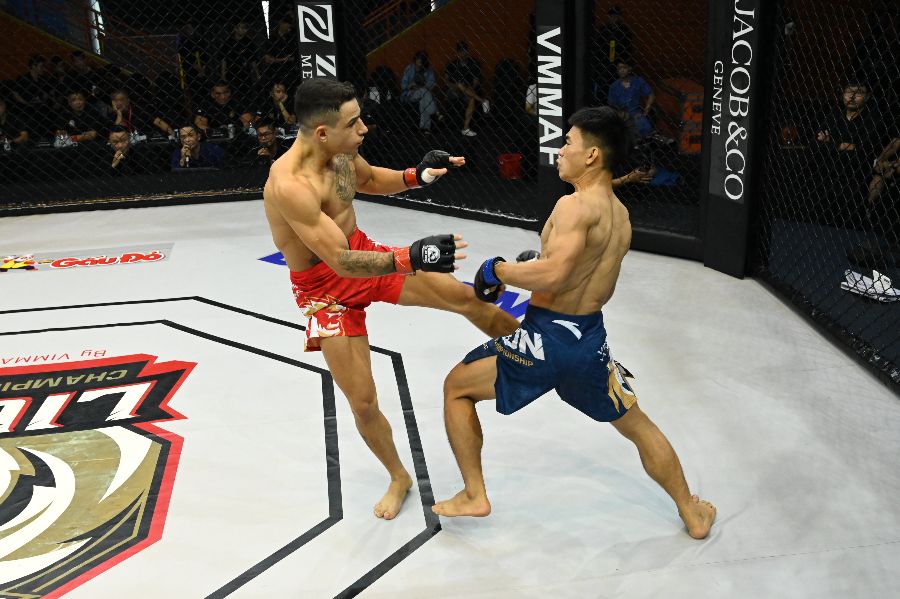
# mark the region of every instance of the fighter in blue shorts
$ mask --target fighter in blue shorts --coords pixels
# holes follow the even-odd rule
[[[625,379],[628,372],[611,358],[607,344],[602,312],[580,315],[558,313],[532,304],[528,307],[522,326],[512,335],[491,340],[472,351],[462,360],[465,365],[490,356],[496,356],[496,410],[508,416],[554,389],[563,401],[595,420],[607,423],[618,419],[637,402],[635,394]]]
[[[612,191],[612,169],[631,148],[631,134],[625,122],[610,107],[582,109],[571,117],[565,144],[559,151],[557,163],[560,177],[575,186],[575,193],[560,198],[541,232],[541,252],[538,259],[511,264],[499,257],[484,261],[475,278],[476,297],[495,302],[505,283],[534,292],[521,327],[511,335],[492,339],[469,353],[450,373],[445,382],[445,425],[466,487],[451,499],[437,503],[432,510],[442,516],[487,516],[491,509],[485,487],[481,462],[482,432],[474,403],[495,398],[498,412],[509,415],[554,389],[563,401],[597,421],[609,422],[636,446],[646,471],[672,498],[691,537],[706,538],[716,516],[715,506],[690,493],[678,458],[665,436],[637,405],[636,395],[626,380],[627,372],[610,357],[601,309],[612,296],[632,234],[628,211]]]

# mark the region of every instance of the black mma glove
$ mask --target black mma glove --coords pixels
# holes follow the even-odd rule
[[[432,183],[436,178],[426,174],[425,170],[431,168],[448,168],[452,166],[449,160],[451,155],[445,151],[437,150],[431,150],[424,156],[422,161],[415,167],[407,168],[403,173],[403,178],[405,183],[408,188],[420,187]]]
[[[495,257],[485,261],[479,268],[476,274],[474,284],[475,293],[477,298],[483,301],[492,303],[496,302],[499,297],[502,283],[496,275],[495,270],[495,265],[499,262],[505,262],[505,259],[501,257]]]
[[[394,251],[394,264],[396,272],[402,274],[410,274],[417,270],[432,272],[450,273],[454,272],[456,245],[453,234],[445,234],[426,237],[416,241],[408,247],[399,249]]]
[[[516,258],[516,262],[518,263],[531,261],[540,258],[540,252],[536,250],[523,250]]]

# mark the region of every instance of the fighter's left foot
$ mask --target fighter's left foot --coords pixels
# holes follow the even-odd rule
[[[412,485],[412,479],[407,475],[397,480],[392,480],[386,493],[374,508],[374,513],[376,517],[388,520],[394,519],[398,515],[407,494]]]
[[[679,513],[686,526],[689,535],[696,539],[701,539],[706,538],[715,520],[717,511],[714,505],[705,500],[701,500],[696,494],[691,496],[692,501],[687,510]]]
[[[448,517],[464,516],[479,517],[484,517],[489,515],[491,511],[491,506],[486,495],[475,496],[471,497],[467,495],[466,491],[462,490],[451,499],[439,502],[432,507],[432,511],[436,514]]]

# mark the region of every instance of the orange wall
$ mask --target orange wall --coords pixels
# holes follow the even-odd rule
[[[488,3],[483,0],[455,0],[367,55],[368,72],[379,66],[388,66],[393,70],[399,80],[406,65],[410,63],[415,52],[421,49],[426,50],[440,86],[443,81],[443,72],[448,62],[456,57],[455,46],[458,40],[464,39],[468,42],[471,55],[481,62],[484,80],[483,84],[489,86],[497,63],[504,58],[512,58],[526,69],[529,26],[529,16],[534,6],[533,0],[492,0]]]

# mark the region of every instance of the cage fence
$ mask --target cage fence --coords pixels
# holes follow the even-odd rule
[[[895,383],[900,383],[900,211],[897,177],[900,136],[897,129],[898,87],[898,9],[895,3],[874,1],[782,0],[778,5],[765,156],[759,196],[759,213],[757,271],[797,305],[843,339],[851,348]]]

